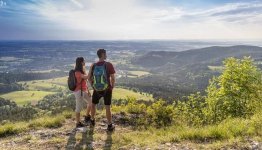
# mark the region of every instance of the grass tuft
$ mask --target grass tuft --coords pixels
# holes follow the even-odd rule
[[[65,121],[65,117],[62,115],[58,115],[56,116],[46,116],[33,120],[29,123],[29,127],[32,128],[38,128],[43,127],[52,128],[56,128],[61,127],[63,122]]]
[[[63,111],[62,114],[66,119],[68,119],[72,118],[73,112],[74,111],[65,110],[67,111]]]
[[[23,122],[18,122],[20,123],[8,123],[1,126],[0,127],[0,137],[3,137],[9,135],[17,134],[26,130],[27,128],[27,123]]]

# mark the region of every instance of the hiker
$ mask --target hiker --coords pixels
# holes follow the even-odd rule
[[[97,51],[97,55],[99,59],[99,61],[95,63],[92,64],[89,71],[89,81],[93,88],[94,89],[92,97],[91,122],[90,120],[92,126],[95,126],[95,118],[96,106],[99,102],[100,98],[104,97],[104,103],[106,110],[106,115],[108,123],[107,131],[113,131],[115,127],[112,122],[111,108],[110,108],[112,97],[112,93],[115,83],[115,71],[113,65],[109,62],[105,61],[107,57],[105,49],[98,49]]]
[[[76,110],[75,108],[76,116],[76,128],[83,127],[84,125],[80,120],[80,114],[83,104],[84,100],[85,102],[86,100],[87,104],[86,116],[84,116],[84,120],[86,124],[87,123],[91,120],[91,114],[90,116],[91,108],[91,102],[92,104],[91,98],[91,94],[87,86],[87,81],[85,81],[89,78],[87,74],[86,73],[85,65],[85,61],[83,57],[78,57],[76,60],[75,68],[74,73],[76,81],[75,86],[74,93],[76,101]]]

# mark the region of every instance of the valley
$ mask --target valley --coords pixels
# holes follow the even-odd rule
[[[261,148],[262,137],[261,128],[262,117],[261,112],[261,89],[262,85],[261,78],[262,46],[238,45],[233,46],[227,43],[216,43],[217,46],[209,42],[191,43],[165,41],[159,42],[135,41],[131,42],[103,41],[90,42],[73,41],[69,42],[61,41],[38,41],[14,42],[0,42],[0,116],[0,149],[18,148],[23,149],[113,149],[184,149],[256,149]],[[108,49],[108,59],[116,68],[116,86],[113,93],[112,107],[113,120],[116,125],[116,129],[112,134],[105,131],[106,122],[105,111],[101,100],[97,107],[97,124],[93,130],[89,125],[80,130],[75,130],[75,118],[74,114],[75,104],[74,96],[67,86],[68,70],[73,69],[75,58],[79,56],[84,56],[87,62],[86,69],[89,70],[89,66],[96,61],[96,49],[99,45]],[[86,113],[83,109],[81,116]]]

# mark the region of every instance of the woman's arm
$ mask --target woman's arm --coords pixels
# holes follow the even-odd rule
[[[92,69],[94,64],[92,64],[89,69],[88,75],[87,78],[90,84],[92,85],[92,81],[93,83],[92,78]]]
[[[84,74],[81,74],[81,78],[85,80],[89,79],[88,78],[88,75]]]

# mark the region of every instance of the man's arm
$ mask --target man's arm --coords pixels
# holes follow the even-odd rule
[[[88,76],[88,78],[87,78],[90,84],[91,85],[92,85],[92,81],[93,83],[92,78],[92,69],[94,64],[92,64],[89,69]]]
[[[112,88],[114,88],[115,84],[115,74],[110,74],[110,80]]]

